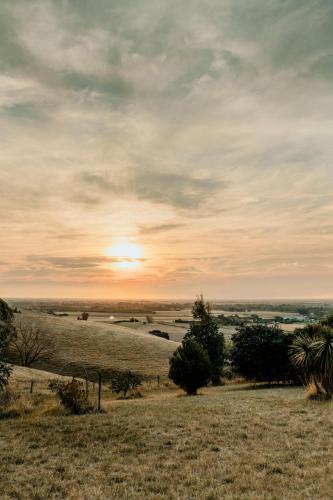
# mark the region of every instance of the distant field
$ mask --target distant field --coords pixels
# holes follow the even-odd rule
[[[24,319],[40,324],[44,333],[54,341],[56,348],[55,354],[49,361],[40,362],[34,365],[38,368],[65,375],[75,374],[83,377],[85,373],[83,368],[89,370],[89,378],[97,379],[96,371],[108,372],[115,370],[124,370],[129,369],[145,377],[165,379],[167,377],[170,357],[182,340],[187,331],[192,318],[191,308],[180,310],[158,310],[151,314],[152,323],[148,323],[146,315],[130,313],[108,313],[102,312],[90,313],[88,321],[77,321],[78,311],[67,312],[68,316],[60,317],[42,312],[22,310],[23,314],[15,316],[17,321]],[[170,341],[149,334],[153,330],[159,330],[169,334]],[[236,328],[232,326],[222,326],[226,339],[230,339]],[[297,323],[280,326],[286,331],[291,331],[304,325]],[[257,311],[263,317],[274,317],[279,313],[275,311]],[[175,319],[182,319],[186,323],[175,323]],[[138,322],[127,322],[132,317],[136,318]],[[248,315],[252,313],[240,313],[241,318]],[[212,311],[216,314],[220,314],[224,311]],[[54,311],[58,314],[64,311]],[[228,311],[226,315],[233,314]]]
[[[16,316],[16,321],[26,320],[41,325],[43,331],[55,343],[56,349],[54,355],[50,361],[37,363],[35,367],[58,373],[72,374],[75,367],[83,367],[90,370],[94,369],[102,371],[128,369],[147,377],[167,376],[170,357],[177,347],[178,343],[161,339],[143,332],[126,327],[112,324],[108,325],[91,319],[87,321],[77,321],[76,317],[68,317],[62,318],[42,313],[28,311]]]
[[[0,421],[0,458],[2,470],[0,477],[1,498],[38,499],[103,499],[107,498],[202,499],[326,499],[331,498],[333,489],[332,404],[305,401],[303,390],[292,388],[251,388],[247,385],[233,385],[219,388],[207,388],[197,397],[179,397],[179,391],[175,390],[151,399],[111,402],[106,406],[107,414],[81,416],[43,415],[38,406],[41,402],[35,398],[36,413],[8,421]]]
[[[158,329],[169,334],[171,340],[177,342],[181,342],[188,329],[188,323],[175,323],[176,318],[189,322],[192,320],[192,312],[190,308],[186,308],[182,310],[156,310],[154,314],[150,314],[153,324],[146,324],[146,315],[142,314],[128,313],[100,313],[90,312],[90,321],[100,322],[112,325],[115,321],[117,326],[122,326],[131,329],[146,333],[154,329]],[[253,311],[237,313],[242,318],[248,317],[252,314],[256,314],[265,319],[271,319],[277,316],[281,316],[281,312],[277,311],[263,311],[253,310]],[[287,332],[292,332],[297,328],[301,328],[306,324],[297,322],[289,324],[280,324],[281,328]],[[236,332],[236,327],[232,326],[221,326],[226,338],[230,338]],[[222,314],[229,316],[236,314],[233,311],[213,310],[213,314],[217,315]],[[70,317],[75,318],[79,315],[79,310],[74,312],[67,312]],[[300,314],[294,313],[288,313],[288,317],[293,317],[298,318]],[[132,317],[136,318],[140,322],[129,323],[128,320]]]

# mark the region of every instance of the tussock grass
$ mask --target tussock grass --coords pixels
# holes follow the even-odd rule
[[[89,370],[93,368],[104,371],[113,370],[130,370],[145,377],[166,377],[168,372],[169,358],[177,347],[178,343],[166,340],[135,330],[122,326],[105,324],[100,322],[90,321],[78,321],[70,317],[63,318],[37,312],[23,311],[19,319],[40,324],[44,334],[52,339],[55,345],[55,351],[50,360],[37,362],[34,367],[65,375],[72,375],[76,368],[83,367]],[[78,375],[84,376],[83,372],[78,371]],[[11,359],[15,362],[15,358]]]
[[[123,498],[130,499],[154,498],[235,499],[281,499],[330,498],[333,490],[333,465],[332,454],[333,408],[331,403],[313,402],[305,399],[303,390],[296,388],[269,388],[259,390],[229,386],[205,389],[198,397],[186,397],[175,391],[154,398],[112,402],[104,415],[64,416],[46,416],[42,414],[31,414],[12,420],[0,421],[0,456],[2,471],[0,482],[2,498],[37,499],[54,498],[87,499]]]

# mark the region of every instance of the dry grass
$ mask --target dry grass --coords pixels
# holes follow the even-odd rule
[[[36,367],[57,373],[68,374],[73,374],[73,367],[95,368],[101,370],[124,370],[128,369],[147,377],[167,376],[170,357],[179,344],[159,338],[139,331],[116,325],[109,325],[93,321],[78,321],[72,318],[59,318],[42,313],[24,312],[18,319],[41,324],[42,331],[48,336],[52,337],[55,344],[55,353],[50,361],[35,363]]]
[[[67,416],[46,416],[41,409],[20,418],[0,422],[0,456],[2,471],[0,476],[1,498],[35,499],[56,498],[87,499],[123,498],[128,499],[154,498],[239,499],[287,499],[330,498],[333,490],[332,433],[333,429],[332,404],[306,401],[303,390],[292,388],[252,389],[242,385],[206,389],[200,397],[179,397],[177,392],[163,393],[153,399],[112,402],[107,406],[107,414],[75,417]],[[40,405],[49,405],[49,414],[54,403],[51,399]]]

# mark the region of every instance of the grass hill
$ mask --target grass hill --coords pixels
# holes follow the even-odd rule
[[[180,392],[175,389],[170,398],[113,401],[103,414],[73,416],[50,412],[45,415],[39,408],[39,397],[32,400],[36,409],[22,418],[0,421],[0,460],[2,467],[0,478],[1,498],[99,499],[112,498],[140,499],[144,498],[169,499],[189,498],[198,499],[327,499],[332,497],[333,484],[332,403],[305,401],[303,389],[286,387],[274,388],[252,388],[245,384],[204,389],[198,397],[178,397]]]
[[[166,377],[168,370],[168,360],[177,347],[179,343],[159,338],[140,331],[123,326],[98,322],[90,320],[86,321],[79,321],[70,317],[57,317],[40,312],[22,311],[22,314],[16,316],[16,322],[26,321],[40,325],[43,332],[55,345],[55,352],[50,360],[37,362],[33,367],[65,375],[76,374],[81,377],[85,374],[79,369],[83,367],[89,371],[89,375],[94,376],[94,370],[106,372],[110,370],[124,370],[128,369],[145,377]]]

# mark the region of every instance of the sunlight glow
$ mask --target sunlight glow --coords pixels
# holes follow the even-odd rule
[[[126,240],[114,244],[106,250],[106,255],[112,258],[112,262],[113,266],[119,269],[127,270],[139,268],[142,264],[144,260],[143,255],[143,249],[140,245],[132,243]]]

